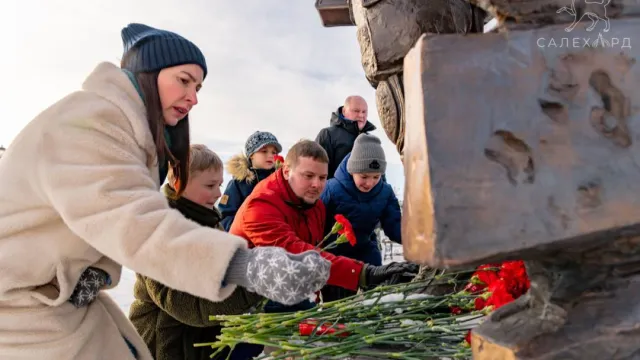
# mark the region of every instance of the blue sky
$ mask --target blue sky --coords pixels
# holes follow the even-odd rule
[[[140,22],[178,32],[198,45],[207,57],[209,73],[191,116],[193,141],[207,144],[223,156],[239,152],[249,134],[256,130],[272,131],[286,148],[301,138],[313,138],[321,128],[328,125],[330,115],[349,94],[361,94],[370,106],[370,120],[380,129],[374,133],[383,141],[389,163],[400,164],[399,156],[381,128],[375,108],[374,91],[364,77],[354,27],[324,28],[311,0],[236,1],[204,0],[175,1],[161,0],[110,1],[42,0],[24,1],[10,0],[2,4],[3,12],[0,27],[4,49],[0,64],[7,70],[0,93],[6,111],[0,125],[0,144],[7,146],[24,125],[45,108],[68,93],[79,88],[83,80],[100,61],[119,62],[122,51],[120,28],[131,22]]]

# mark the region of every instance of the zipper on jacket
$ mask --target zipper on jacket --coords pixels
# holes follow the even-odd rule
[[[317,245],[317,241],[314,239],[308,223],[307,218],[303,212],[301,213],[299,213],[303,219],[304,224],[306,229],[307,229],[308,234],[308,238],[309,238],[312,245]]]

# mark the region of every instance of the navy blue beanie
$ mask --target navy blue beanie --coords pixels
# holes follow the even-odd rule
[[[143,72],[151,72],[174,66],[186,64],[197,64],[203,69],[204,77],[207,75],[207,68],[205,58],[201,51],[195,44],[179,35],[172,32],[153,28],[143,24],[133,23],[122,29],[121,33],[124,49],[124,55],[133,48],[138,48],[137,54],[127,62],[126,69],[134,73]]]

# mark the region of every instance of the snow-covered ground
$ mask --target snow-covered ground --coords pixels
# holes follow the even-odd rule
[[[121,279],[119,285],[113,289],[107,291],[115,300],[123,311],[128,315],[130,306],[133,301],[133,288],[136,278],[135,274],[131,269],[123,268]],[[384,263],[387,263],[391,261],[403,261],[402,246],[397,244],[393,244],[391,260],[388,256],[384,257],[385,249],[383,246],[383,255]]]

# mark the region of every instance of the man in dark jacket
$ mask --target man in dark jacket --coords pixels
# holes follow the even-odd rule
[[[368,112],[367,102],[360,96],[355,95],[347,97],[343,106],[339,107],[336,112],[332,113],[329,127],[322,129],[317,135],[316,140],[325,150],[329,158],[329,178],[333,177],[336,170],[346,155],[351,152],[356,138],[362,133],[369,133],[377,128],[367,120]]]

